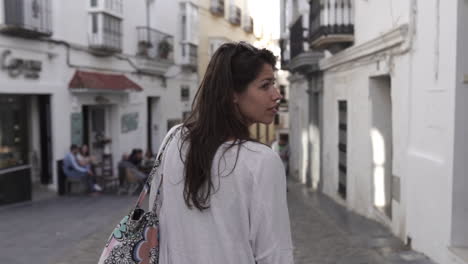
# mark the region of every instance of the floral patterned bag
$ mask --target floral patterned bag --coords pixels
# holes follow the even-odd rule
[[[160,202],[160,189],[162,185],[162,174],[155,201],[151,211],[145,212],[141,207],[144,200],[149,191],[152,180],[156,174],[161,162],[164,151],[168,144],[179,129],[179,128],[172,133],[166,141],[162,149],[158,155],[154,165],[141,193],[135,207],[128,215],[124,217],[111,234],[101,255],[98,264],[122,264],[120,263],[130,264],[134,263],[141,264],[157,264],[159,261],[159,220],[157,214],[157,207]]]

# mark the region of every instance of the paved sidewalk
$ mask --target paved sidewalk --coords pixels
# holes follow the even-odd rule
[[[120,219],[128,212],[137,198],[136,196],[109,196],[103,195],[98,197],[75,196],[71,197],[60,197],[38,202],[0,208],[0,263],[19,264],[31,263],[40,264],[95,264],[110,233]],[[326,197],[309,191],[301,185],[294,182],[289,182],[288,200],[293,238],[295,260],[295,264],[434,264],[421,254],[405,250],[401,242],[379,224],[349,212]]]
[[[294,254],[296,264],[435,264],[421,254],[405,249],[404,245],[385,228],[376,222],[350,212],[330,199],[320,194],[307,190],[303,185],[290,181],[288,185],[288,202],[291,221],[293,241],[295,249]]]
[[[83,264],[88,263],[95,264],[108,236],[118,222],[130,209],[137,197],[131,196],[111,196],[101,195],[97,197],[85,196],[58,197],[41,201],[0,208],[0,263],[17,264],[33,263],[38,264],[77,263]]]

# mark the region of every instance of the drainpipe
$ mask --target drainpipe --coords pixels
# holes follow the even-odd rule
[[[418,12],[417,5],[417,0],[410,0],[410,19],[408,31],[408,38],[404,43],[402,48],[402,52],[409,52],[409,71],[408,75],[407,112],[408,119],[407,124],[407,134],[406,151],[408,156],[410,151],[409,149],[410,145],[409,143],[412,137],[411,127],[413,116],[411,110],[412,101],[413,95],[414,90],[412,89],[413,85],[413,54],[411,51],[413,43],[414,35],[416,34],[417,12]],[[407,205],[405,197],[408,192],[407,190],[404,178],[400,182],[401,197],[400,198],[404,212],[402,218],[402,227],[400,232],[406,236],[405,243],[407,247],[411,247],[411,240],[409,232],[408,234],[407,221]],[[407,161],[404,167],[404,171],[409,172],[409,164]]]
[[[150,2],[153,0],[146,0],[146,30],[148,45],[150,42],[150,29],[149,31],[150,25]]]

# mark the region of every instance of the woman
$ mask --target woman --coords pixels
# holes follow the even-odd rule
[[[268,147],[250,138],[249,127],[255,123],[270,124],[274,119],[281,96],[275,85],[274,68],[277,58],[267,49],[258,49],[244,42],[223,44],[213,55],[195,98],[192,114],[183,124],[175,127],[167,135],[175,133],[173,139],[167,146],[163,155],[163,163],[151,186],[159,186],[160,174],[164,175],[161,189],[162,205],[159,210],[160,218],[160,255],[159,259],[161,264],[209,263],[238,264],[286,264],[293,263],[289,218],[286,200],[286,182],[281,158]],[[151,188],[150,205],[154,201],[157,188]]]
[[[88,145],[84,144],[85,145],[82,145],[76,157],[80,165],[84,167],[91,168],[91,157],[89,153],[89,150]]]

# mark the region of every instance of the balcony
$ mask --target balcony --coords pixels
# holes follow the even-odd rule
[[[224,5],[224,0],[211,0],[210,11],[213,15],[218,16],[224,16],[224,10],[225,12]]]
[[[287,67],[289,71],[294,72],[298,72],[305,75],[320,71],[319,62],[324,57],[322,52],[309,50],[302,53],[298,55],[291,59]]]
[[[164,74],[167,70],[174,62],[173,54],[174,40],[173,36],[166,34],[155,29],[143,26],[138,26],[137,31],[138,40],[137,47],[137,59],[138,57],[137,65],[141,70],[152,73],[160,74]]]
[[[51,0],[37,0],[33,1],[21,0],[3,0],[3,10],[0,10],[4,15],[4,20],[0,22],[0,31],[3,33],[28,38],[35,38],[47,36],[52,36],[52,24],[51,20],[52,16],[51,9]]]
[[[181,43],[181,49],[182,63],[181,61],[182,67],[190,69],[194,71],[197,69],[198,57],[198,46],[194,44],[190,43]]]
[[[231,5],[230,7],[229,18],[229,22],[233,25],[235,26],[239,26],[241,23],[241,11],[240,7],[239,7],[235,5]]]
[[[352,45],[354,41],[354,9],[352,5],[352,0],[311,0],[310,3],[309,36],[310,46],[315,49],[324,49],[328,50],[332,53],[336,53]]]
[[[281,69],[283,70],[287,70],[287,66],[289,63],[290,58],[289,43],[289,39],[281,39],[279,40],[279,44],[281,51]]]
[[[122,20],[114,16],[101,12],[94,12],[89,15],[90,18],[88,40],[89,38],[89,47],[93,53],[99,56],[106,56],[121,52],[122,50]]]
[[[109,32],[108,31],[100,34],[94,34],[90,36],[89,41],[89,48],[97,55],[101,55],[103,56],[121,52],[122,50],[122,37],[121,33]]]
[[[90,12],[103,12],[119,18],[123,18],[123,4],[122,0],[90,0],[90,4],[89,9]]]
[[[291,59],[304,52],[304,46],[305,42],[304,33],[303,23],[302,16],[300,16],[296,21],[290,28],[290,51],[291,49],[290,55]]]
[[[319,70],[318,64],[320,59],[323,57],[322,53],[317,51],[307,50],[305,49],[306,37],[304,37],[305,31],[303,25],[303,19],[301,15],[296,21],[290,28],[290,37],[289,41],[290,49],[290,59],[287,67],[289,71],[294,72],[299,72],[304,74],[308,74]]]
[[[244,17],[243,28],[246,33],[251,33],[253,32],[254,24],[253,18],[250,16],[246,16]]]

